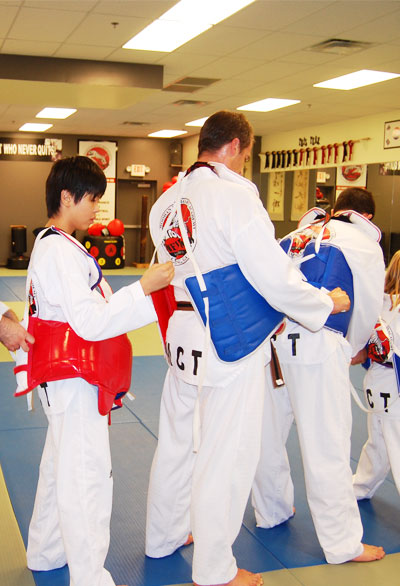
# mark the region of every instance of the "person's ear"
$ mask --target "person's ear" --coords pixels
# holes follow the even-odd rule
[[[71,193],[67,190],[65,190],[65,189],[61,191],[61,197],[60,199],[62,204],[66,207],[70,207],[71,203],[73,203],[73,197]]]
[[[231,147],[232,155],[235,156],[239,154],[240,152],[240,139],[236,137],[231,141]]]

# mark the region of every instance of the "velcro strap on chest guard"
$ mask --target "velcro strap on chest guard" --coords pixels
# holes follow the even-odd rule
[[[352,273],[344,256],[341,250],[334,246],[321,244],[318,252],[315,251],[315,241],[311,241],[305,248],[304,256],[315,255],[301,263],[300,268],[309,283],[318,288],[324,288],[330,291],[337,287],[339,287],[347,293],[350,299],[350,310],[332,315],[330,315],[325,323],[325,327],[342,333],[346,337],[354,305],[354,297],[353,278]]]
[[[235,362],[249,355],[261,345],[275,329],[285,316],[270,306],[263,296],[258,293],[246,279],[237,264],[234,264],[203,273],[203,277],[206,285],[206,292],[202,294],[196,275],[185,279],[186,289],[204,324],[206,324],[206,317],[203,296],[208,296],[209,302],[210,328],[211,338],[218,357],[224,362]]]
[[[25,370],[27,374],[27,387],[23,389],[18,389],[14,396],[26,394],[42,383],[72,378],[83,378],[89,383],[98,387],[98,407],[100,415],[107,415],[111,410],[122,406],[122,398],[129,391],[131,380],[132,354],[132,346],[126,334],[101,341],[87,341],[77,335],[68,323],[46,320],[30,316],[28,330],[35,338],[35,343],[29,347],[27,364],[14,367],[15,374]]]

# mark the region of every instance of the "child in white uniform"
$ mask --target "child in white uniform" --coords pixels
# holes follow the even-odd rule
[[[50,363],[47,382],[37,389],[48,420],[48,430],[40,467],[40,472],[33,514],[29,530],[27,553],[28,568],[43,571],[56,569],[68,563],[70,575],[70,586],[114,586],[114,581],[104,565],[109,546],[112,499],[112,475],[107,416],[99,415],[98,389],[77,373],[75,378],[59,377],[66,380],[54,380],[54,365]],[[148,270],[139,281],[121,289],[117,293],[103,296],[96,288],[97,284],[103,291],[106,287],[97,263],[71,235],[76,230],[86,230],[95,219],[99,200],[106,189],[106,179],[101,169],[88,157],[73,157],[56,161],[46,182],[46,198],[49,220],[46,228],[38,235],[30,261],[27,283],[29,314],[49,325],[60,323],[63,328],[67,323],[85,344],[109,339],[157,320],[149,293],[167,285],[173,276],[172,264],[157,265]],[[21,349],[17,362],[17,380],[20,391],[30,383],[23,365],[25,354]],[[65,354],[65,365],[71,364],[70,354]],[[61,356],[68,341],[60,345]],[[39,341],[36,335],[35,349]]]
[[[400,436],[400,412],[399,389],[396,373],[395,358],[394,354],[399,355],[400,332],[400,251],[397,251],[390,262],[386,275],[384,300],[381,318],[387,333],[386,341],[390,344],[389,356],[380,363],[372,359],[370,367],[365,376],[363,386],[366,399],[371,411],[368,415],[368,439],[363,447],[357,469],[353,479],[353,487],[357,499],[371,498],[385,479],[391,468],[396,487],[400,493],[400,460],[399,456]],[[372,358],[371,351],[368,355]]]
[[[349,368],[351,359],[364,347],[381,310],[384,280],[384,265],[382,251],[379,245],[380,231],[371,221],[375,210],[375,204],[371,193],[363,189],[349,188],[342,192],[336,202],[333,217],[318,231],[314,229],[319,225],[303,226],[283,240],[292,260],[302,260],[301,269],[311,282],[338,284],[353,297],[352,308],[347,327],[328,321],[326,326],[315,333],[292,320],[287,320],[285,329],[277,337],[275,344],[286,387],[273,389],[267,384],[264,412],[262,449],[254,484],[252,499],[258,527],[271,528],[293,516],[293,484],[285,445],[293,418],[296,422],[304,469],[308,502],[318,538],[328,563],[337,564],[352,560],[365,562],[380,559],[384,554],[382,548],[362,543],[363,528],[352,486],[352,472],[350,467],[351,411]],[[327,253],[331,256],[326,264],[319,260]],[[321,239],[319,253],[316,245],[317,233]]]

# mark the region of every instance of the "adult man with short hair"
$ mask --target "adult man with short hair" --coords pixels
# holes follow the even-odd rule
[[[231,545],[239,533],[259,454],[266,353],[266,342],[237,362],[222,362],[212,346],[207,354],[203,323],[191,305],[184,280],[195,271],[192,254],[201,273],[238,264],[245,277],[274,308],[289,314],[313,330],[321,328],[331,311],[348,309],[348,300],[341,290],[328,296],[305,283],[275,240],[273,226],[259,198],[255,185],[240,175],[253,146],[253,130],[242,113],[220,111],[208,118],[200,133],[198,160],[179,181],[158,199],[150,213],[150,226],[153,242],[163,241],[158,258],[173,261],[175,268],[175,277],[172,282],[178,307],[169,321],[166,348],[170,366],[164,385],[160,417],[159,441],[152,468],[149,488],[146,545],[146,554],[151,557],[162,557],[172,553],[178,548],[194,538],[193,577],[195,584],[209,585],[218,584],[257,586],[262,583],[262,576],[237,568]],[[193,454],[193,439],[198,431],[201,436],[197,452]],[[178,200],[182,215],[174,213]],[[264,254],[262,250],[268,250],[267,267]]]

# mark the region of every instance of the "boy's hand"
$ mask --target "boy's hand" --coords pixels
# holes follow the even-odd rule
[[[168,262],[161,264],[155,264],[150,267],[144,274],[140,280],[145,295],[148,295],[155,291],[156,291],[165,287],[170,283],[174,275],[174,268],[172,262],[168,260]]]

